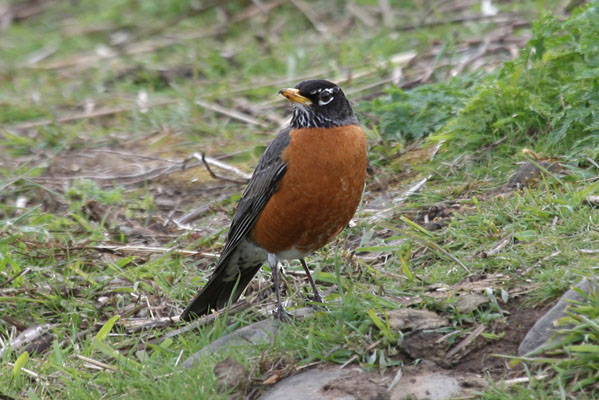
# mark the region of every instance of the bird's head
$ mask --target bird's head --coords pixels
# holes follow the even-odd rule
[[[324,128],[354,124],[359,124],[349,103],[340,87],[330,81],[322,80],[307,80],[299,83],[293,88],[282,89],[278,92],[292,102],[294,110],[291,126],[295,128]]]

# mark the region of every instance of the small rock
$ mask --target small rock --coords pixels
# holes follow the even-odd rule
[[[520,168],[518,170],[511,178],[508,183],[508,187],[518,188],[533,186],[537,182],[544,172],[546,170],[552,173],[556,173],[560,172],[561,168],[560,164],[555,161],[540,161],[534,162],[528,161],[521,164]],[[542,167],[541,170],[538,166]]]
[[[488,297],[478,294],[472,293],[468,293],[460,296],[455,304],[456,309],[463,313],[468,313],[472,312],[477,309],[481,305],[487,303],[490,301]]]
[[[443,400],[452,398],[460,395],[471,396],[473,387],[484,388],[487,384],[479,375],[458,373],[438,368],[431,362],[424,361],[415,366],[402,368],[400,380],[389,390],[394,379],[398,374],[398,370],[390,371],[382,377],[379,372],[367,372],[359,368],[341,369],[337,366],[330,366],[309,370],[287,378],[278,383],[261,398],[265,400],[408,400]]]
[[[341,369],[337,365],[309,370],[287,378],[278,383],[261,398],[265,400],[303,400],[307,399],[314,400],[390,400],[390,394],[387,390],[389,378],[382,377],[376,373],[370,373],[358,368]]]
[[[390,395],[383,386],[363,377],[360,379],[355,379],[355,377],[350,375],[350,376],[337,378],[328,383],[323,389],[328,398],[339,399],[381,400],[386,400],[390,399]]]
[[[236,347],[244,348],[251,344],[266,343],[271,342],[274,335],[278,327],[278,321],[273,319],[267,319],[242,328],[218,339],[213,342],[192,355],[181,364],[183,368],[191,368],[201,361],[204,356],[218,352],[223,348],[230,349]]]
[[[16,352],[28,351],[30,353],[35,353],[35,354],[44,352],[52,343],[54,339],[54,335],[51,331],[54,325],[50,324],[40,324],[42,325],[35,324],[25,329],[15,338],[7,342],[5,346],[0,347],[0,357],[2,357],[4,353],[9,348]]]
[[[398,330],[405,330],[410,329],[415,331],[417,330],[434,329],[449,325],[447,319],[441,317],[435,313],[427,310],[412,309],[408,308],[401,309],[397,309],[390,311],[388,315],[391,328]]]
[[[244,385],[247,379],[247,372],[244,366],[230,357],[227,357],[216,365],[214,369],[214,373],[218,380],[218,384],[221,390],[232,390]]]
[[[434,221],[422,225],[426,230],[430,231],[434,231],[442,229],[446,224],[447,226],[448,221],[441,221],[443,222],[438,221]]]
[[[438,339],[444,335],[438,332],[428,332],[418,331],[405,335],[399,346],[401,349],[413,359],[424,359],[432,361],[440,365],[445,366],[446,362],[445,357],[446,352],[445,343],[437,343]]]
[[[595,195],[588,195],[585,199],[585,201],[591,205],[595,206],[599,206],[599,196]]]
[[[518,354],[522,356],[532,352],[546,343],[552,338],[556,331],[555,322],[566,316],[567,309],[572,300],[581,302],[585,302],[583,296],[573,289],[569,289],[560,299],[545,315],[540,318],[528,332],[520,344],[518,350]],[[588,294],[594,291],[599,291],[599,278],[587,278],[579,282],[575,287]]]
[[[338,368],[325,369],[327,370],[315,369],[309,370],[287,378],[278,383],[261,398],[264,400],[302,400],[306,399],[317,400],[325,400],[323,389],[328,383],[341,376],[344,371]],[[356,399],[353,397],[346,397],[347,400],[351,400]]]
[[[462,390],[459,381],[455,378],[446,374],[435,372],[422,371],[415,374],[407,374],[403,376],[392,392],[391,396],[391,400],[442,400],[449,399],[459,394]]]

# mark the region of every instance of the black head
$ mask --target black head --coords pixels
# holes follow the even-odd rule
[[[349,103],[340,87],[333,83],[325,80],[307,80],[299,83],[293,88],[283,89],[278,92],[291,101],[294,107],[294,111],[291,126],[295,128],[307,128],[312,127],[323,128],[348,125],[353,124],[359,124]]]

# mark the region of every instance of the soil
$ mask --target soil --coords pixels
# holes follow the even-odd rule
[[[516,356],[520,343],[534,323],[552,307],[552,303],[544,304],[536,308],[523,305],[521,299],[517,298],[508,303],[507,309],[509,315],[506,321],[495,326],[495,332],[503,332],[504,336],[496,341],[483,339],[477,349],[472,351],[455,364],[452,369],[461,372],[470,372],[480,374],[489,374],[494,378],[508,378],[522,375],[524,368],[520,365],[515,367],[509,366],[509,359],[497,355],[503,355]]]

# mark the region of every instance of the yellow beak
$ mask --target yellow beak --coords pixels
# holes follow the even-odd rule
[[[292,88],[285,88],[287,89],[282,89],[278,92],[289,100],[296,103],[300,103],[305,105],[309,105],[313,102],[308,98],[301,95],[298,89]]]

